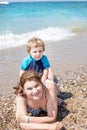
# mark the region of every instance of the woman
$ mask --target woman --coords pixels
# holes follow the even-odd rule
[[[16,118],[19,123],[21,128],[25,130],[56,130],[60,130],[62,128],[62,124],[58,122],[55,122],[57,117],[58,105],[58,101],[55,92],[52,92],[55,84],[51,81],[50,80],[46,80],[46,86],[47,84],[50,88],[51,84],[53,86],[51,91],[49,90],[42,84],[41,79],[36,72],[30,70],[23,73],[20,79],[20,81],[17,87],[16,88],[16,92],[15,90],[16,96],[16,106],[17,104],[16,113]],[[47,115],[42,117],[38,116],[39,115],[42,113],[46,113],[47,111]],[[27,115],[29,114],[27,113],[32,113],[30,114],[34,116]]]

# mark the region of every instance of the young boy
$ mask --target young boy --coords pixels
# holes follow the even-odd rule
[[[45,50],[45,45],[43,41],[41,39],[37,38],[33,38],[29,40],[27,44],[27,51],[29,54],[29,56],[25,58],[20,66],[20,77],[24,71],[31,70],[38,72],[41,77],[41,79],[42,83],[46,84],[45,80],[46,81],[48,78],[49,82],[54,82],[54,75],[49,62],[47,56],[43,54]],[[59,88],[57,86],[56,92],[58,96],[59,93]]]

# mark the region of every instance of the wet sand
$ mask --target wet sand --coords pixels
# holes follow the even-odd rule
[[[49,59],[54,72],[54,73],[60,77],[62,77],[62,73],[66,72],[67,71],[72,71],[76,69],[80,66],[85,65],[87,65],[87,32],[83,33],[80,33],[80,34],[76,36],[63,41],[59,41],[54,43],[54,42],[51,41],[51,42],[45,44],[46,46],[46,48],[45,55],[46,53]],[[15,86],[18,81],[19,77],[19,66],[24,57],[25,57],[29,54],[26,53],[26,46],[20,46],[22,47],[11,48],[3,50],[0,50],[0,96],[5,96],[14,94],[13,93],[13,86]]]

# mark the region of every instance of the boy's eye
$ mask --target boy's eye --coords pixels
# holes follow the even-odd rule
[[[36,53],[36,51],[33,51],[33,53]]]
[[[42,53],[42,51],[39,51],[39,53]]]
[[[42,51],[41,51],[33,51],[33,53],[39,53],[37,52],[42,53]]]

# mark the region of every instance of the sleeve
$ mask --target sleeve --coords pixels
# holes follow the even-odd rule
[[[29,57],[25,58],[21,64],[20,67],[20,69],[25,71],[29,65],[31,61],[30,55]]]
[[[45,69],[46,69],[50,67],[50,64],[46,55],[43,55],[41,60]]]

